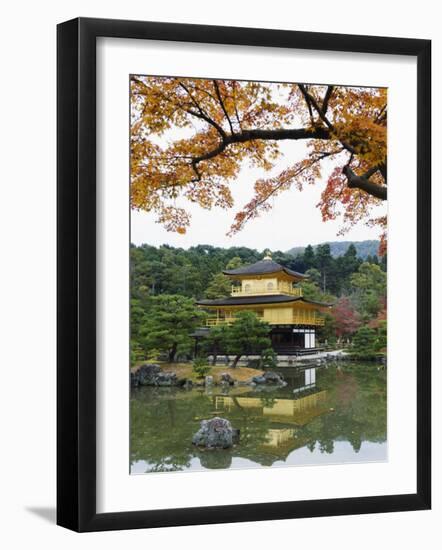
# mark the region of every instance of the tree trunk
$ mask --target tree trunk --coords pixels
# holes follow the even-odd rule
[[[236,368],[239,361],[241,357],[241,355],[236,355],[232,363],[231,368]]]
[[[177,345],[175,342],[169,352],[169,362],[174,362],[177,350]]]

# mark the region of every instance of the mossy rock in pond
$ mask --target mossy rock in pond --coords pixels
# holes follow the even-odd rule
[[[192,444],[201,447],[209,449],[221,448],[226,449],[232,447],[234,443],[239,443],[240,430],[233,428],[229,420],[219,417],[215,417],[208,420],[202,420],[200,429],[195,433],[192,439]]]

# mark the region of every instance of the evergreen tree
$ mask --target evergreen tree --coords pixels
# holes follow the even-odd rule
[[[144,344],[147,349],[156,349],[167,353],[168,361],[172,362],[175,360],[177,353],[188,353],[192,347],[193,341],[190,335],[195,329],[203,323],[205,315],[202,311],[195,306],[193,300],[179,295],[168,295],[164,294],[150,298],[149,307],[145,313],[140,331]]]
[[[316,267],[316,261],[315,252],[312,246],[310,245],[309,245],[305,248],[303,256],[303,262],[305,267],[305,271],[313,267]]]
[[[244,264],[239,256],[234,256],[234,257],[230,259],[227,263],[226,268],[227,270],[231,270],[236,269],[242,266]]]
[[[352,352],[357,356],[363,358],[369,359],[373,357],[376,353],[376,341],[377,339],[375,330],[365,326],[358,329],[353,339],[353,347]]]
[[[366,262],[377,265],[379,265],[378,255],[368,255],[366,259]]]
[[[305,273],[306,277],[307,275],[310,281],[316,285],[320,286],[322,279],[322,277],[321,273],[318,269],[314,268],[309,268]]]
[[[326,304],[331,304],[335,301],[335,297],[330,294],[322,292],[321,288],[317,284],[310,280],[303,280],[299,285],[302,290],[303,297],[309,300]]]
[[[207,336],[204,341],[204,346],[207,352],[213,354],[212,364],[216,366],[217,356],[221,351],[225,350],[227,343],[229,326],[225,324],[221,324],[215,326],[211,328]]]
[[[304,256],[303,254],[299,254],[294,258],[290,259],[287,265],[288,268],[301,273],[305,273],[308,269],[304,261]]]
[[[321,281],[320,285],[323,292],[327,292],[329,289],[333,291],[336,283],[335,276],[334,264],[334,260],[331,255],[330,245],[326,243],[317,246],[315,253],[316,259],[316,268],[320,271],[321,275]]]
[[[247,311],[241,311],[236,316],[235,322],[228,326],[224,334],[225,341],[221,343],[228,353],[235,356],[231,366],[232,368],[236,367],[242,355],[246,354],[259,353],[265,349],[270,347],[271,343],[269,336],[270,327],[267,323],[260,320],[255,313]]]
[[[317,335],[318,341],[325,342],[329,345],[334,346],[336,342],[336,321],[334,315],[328,312],[324,313],[324,325],[317,328]]]
[[[376,350],[378,351],[382,351],[386,350],[387,346],[387,321],[385,320],[381,320],[380,322],[379,320],[379,325],[377,331]]]
[[[205,294],[206,298],[211,299],[216,299],[226,297],[230,295],[231,291],[231,281],[227,276],[222,273],[218,273],[213,275],[208,287],[207,288]]]
[[[380,310],[382,302],[382,298],[386,296],[387,278],[386,274],[379,265],[364,262],[360,266],[357,272],[351,275],[350,282],[355,292],[355,296],[359,310],[363,318],[367,320],[374,318]]]
[[[338,278],[340,282],[339,288],[339,292],[349,292],[351,288],[350,277],[353,273],[357,271],[362,262],[362,260],[357,256],[357,252],[356,247],[351,243],[343,255],[335,259],[336,264],[336,268],[338,273]]]

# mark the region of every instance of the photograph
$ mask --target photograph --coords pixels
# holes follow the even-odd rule
[[[388,88],[331,83],[271,82],[140,74],[131,74],[128,99],[130,172],[127,179],[130,190],[130,338],[130,474],[312,466],[388,461],[387,410],[387,142]]]

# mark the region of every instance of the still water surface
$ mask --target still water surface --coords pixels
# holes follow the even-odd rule
[[[274,467],[292,465],[330,464],[353,462],[382,461],[387,460],[386,425],[386,372],[373,363],[341,363],[335,366],[308,368],[284,368],[279,370],[289,384],[283,388],[255,387],[241,386],[228,389],[219,387],[190,389],[143,387],[133,391],[131,397],[131,474],[158,472],[260,467]],[[191,445],[192,435],[199,429],[200,421],[214,416],[221,416],[230,420],[233,426],[240,429],[240,443],[232,449],[203,451]]]

